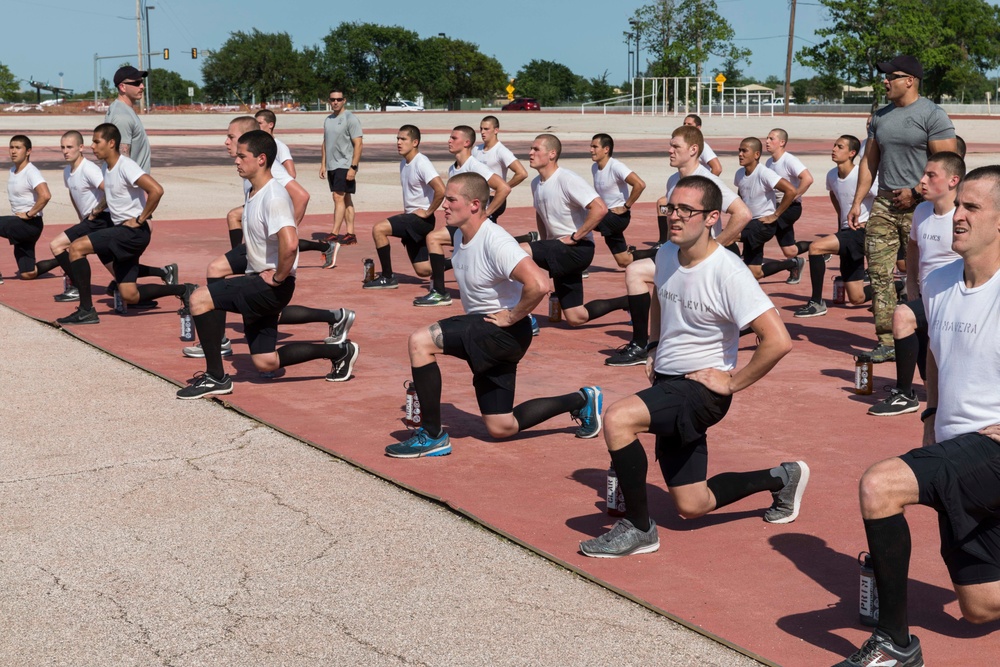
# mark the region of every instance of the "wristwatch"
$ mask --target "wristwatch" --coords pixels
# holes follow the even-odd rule
[[[357,171],[359,170],[359,165],[357,164],[352,164],[351,166],[350,164],[350,169]]]
[[[928,407],[921,413],[920,418],[921,422],[926,422],[930,417],[935,415],[937,411],[937,407]]]

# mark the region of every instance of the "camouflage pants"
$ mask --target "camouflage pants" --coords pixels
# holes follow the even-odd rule
[[[912,222],[913,209],[901,210],[892,206],[891,200],[879,196],[875,200],[870,217],[866,225],[865,242],[865,252],[873,295],[873,308],[876,333],[880,343],[891,347],[895,346],[892,334],[892,316],[897,303],[897,298],[893,277],[893,273],[898,254],[901,247],[905,250]]]

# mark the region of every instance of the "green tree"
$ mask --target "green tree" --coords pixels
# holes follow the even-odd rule
[[[194,82],[184,79],[177,73],[171,70],[152,68],[149,73],[150,91],[150,99],[152,104],[184,104],[189,102],[188,87],[194,87],[195,97],[200,98],[201,94],[200,88]]]
[[[325,49],[316,55],[315,70],[319,80],[328,85],[344,86],[357,103],[364,102],[375,103],[383,112],[387,103],[398,96],[411,97],[418,91],[420,40],[415,32],[396,26],[384,26],[367,23],[342,23],[324,38]]]
[[[254,28],[250,33],[234,32],[221,48],[207,55],[202,66],[202,75],[205,82],[205,94],[211,99],[217,101],[232,99],[234,95],[248,104],[252,96],[258,101],[267,100],[282,92],[297,94],[304,78],[302,54],[293,47],[291,37],[286,33],[264,33]]]
[[[586,88],[586,81],[566,66],[552,61],[542,60],[532,60],[518,71],[515,78],[516,95],[536,98],[542,106],[549,106],[576,99],[580,96],[581,90]]]
[[[450,108],[454,108],[457,100],[464,97],[490,99],[499,95],[507,83],[505,71],[499,61],[480,52],[478,46],[470,42],[437,36],[421,40],[419,47],[420,53],[415,73],[418,87],[428,98],[447,102]]]
[[[587,81],[587,95],[591,101],[603,100],[612,98],[616,96],[613,86],[608,81],[608,72],[606,69],[601,76],[592,78]]]
[[[12,100],[18,94],[20,87],[17,79],[6,65],[0,63],[0,98],[7,100]]]

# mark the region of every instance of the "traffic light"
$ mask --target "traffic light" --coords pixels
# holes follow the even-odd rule
[[[192,59],[197,59],[198,55],[198,49],[196,48],[192,48],[191,51],[191,55]]]
[[[165,60],[169,60],[170,54],[169,48],[164,48],[163,51],[163,59]]]

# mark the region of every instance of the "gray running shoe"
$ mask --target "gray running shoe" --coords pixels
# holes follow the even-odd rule
[[[788,481],[782,489],[772,493],[773,501],[771,507],[764,513],[764,520],[769,523],[778,524],[784,524],[793,522],[799,514],[801,499],[809,480],[810,470],[806,463],[802,461],[786,462],[781,464],[788,476]]]
[[[805,259],[801,257],[795,257],[796,267],[789,270],[789,275],[785,282],[791,285],[800,284],[802,272],[805,264]]]
[[[823,300],[818,302],[811,300],[805,306],[799,309],[794,313],[794,317],[799,318],[808,318],[826,315],[827,313],[827,308]]]
[[[345,342],[356,317],[355,311],[345,308],[341,308],[342,317],[335,323],[329,325],[328,337],[323,342],[327,344],[340,344]]]
[[[77,287],[71,285],[63,292],[53,297],[55,302],[78,302],[80,299],[79,291]]]
[[[202,347],[200,343],[196,344],[196,345],[183,348],[182,352],[184,356],[191,358],[204,358],[205,355]],[[230,356],[233,354],[231,340],[225,337],[224,336],[221,346],[221,353],[223,357]]]
[[[637,554],[649,553],[657,551],[659,547],[659,542],[657,528],[654,521],[650,519],[650,529],[645,532],[639,530],[627,519],[622,519],[617,521],[609,532],[596,538],[580,542],[580,551],[586,556],[598,558],[617,558]]]
[[[413,300],[413,305],[419,307],[426,307],[449,306],[452,304],[452,297],[447,293],[442,293],[438,292],[432,288],[426,295],[418,297]]]
[[[902,393],[894,387],[890,389],[890,395],[870,408],[867,414],[874,416],[892,416],[915,412],[919,409],[919,402],[911,390],[910,395]]]
[[[165,275],[162,279],[165,285],[178,285],[178,265],[176,264],[170,264],[163,267]]]
[[[905,667],[924,667],[919,639],[915,635],[910,636],[911,641],[905,649],[898,646],[889,638],[881,634],[876,630],[866,642],[852,655],[833,667],[878,667],[882,666]]]
[[[322,252],[324,252],[324,263],[321,268],[326,269],[334,268],[334,256],[336,248],[336,242],[327,242],[328,248]]]

